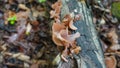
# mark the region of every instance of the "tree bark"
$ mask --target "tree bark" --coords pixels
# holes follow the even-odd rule
[[[97,35],[97,33],[95,29],[94,22],[93,24],[92,16],[91,12],[90,7],[88,8],[85,3],[84,1],[72,0],[62,0],[63,8],[62,6],[61,15],[61,20],[66,14],[73,13],[74,15],[79,14],[81,15],[81,19],[75,22],[74,24],[78,29],[75,31],[72,32],[80,32],[81,36],[81,37],[77,39],[77,43],[82,49],[82,50],[78,55],[74,55],[75,61],[71,61],[72,59],[68,57],[69,62],[68,63],[66,62],[60,61],[59,66],[58,64],[57,68],[105,68],[104,58],[102,48],[102,44],[101,44]]]

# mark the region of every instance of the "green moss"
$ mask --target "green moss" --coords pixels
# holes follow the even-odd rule
[[[40,3],[42,3],[46,2],[46,0],[39,0]]]
[[[14,25],[16,20],[18,19],[16,18],[18,17],[14,16],[10,18],[8,18],[8,21],[10,21],[10,24],[13,25]]]
[[[15,24],[15,21],[10,21],[10,24],[13,25]]]
[[[120,2],[115,2],[112,4],[112,8],[111,11],[112,9],[112,14],[118,18],[120,21]]]

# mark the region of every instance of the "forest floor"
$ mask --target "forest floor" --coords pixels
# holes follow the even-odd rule
[[[51,5],[55,2],[54,0],[50,2],[48,1],[45,3],[40,2],[36,0],[37,1],[33,1],[27,0],[28,1],[22,0],[18,0],[20,1],[14,0],[5,1],[7,0],[0,0],[0,37],[0,68],[37,68],[37,67],[44,68],[50,68],[48,67],[52,64],[51,63],[58,53],[57,49],[55,45],[52,40],[51,35],[51,29],[52,23],[51,25],[51,20],[49,17],[49,13],[51,9]]]
[[[50,10],[52,10],[51,5],[57,1],[55,0],[50,0],[52,1],[47,0],[46,2],[39,2],[43,0],[0,0],[0,45],[0,68],[48,68],[52,67],[52,63],[51,63],[59,53],[58,49],[57,48],[52,39],[52,23],[53,19],[50,18]],[[105,57],[106,66],[109,68],[120,68],[120,24],[119,18],[116,17],[118,16],[113,15],[111,11],[111,7],[113,2],[107,2],[103,0],[102,3],[102,5],[106,8],[101,7],[101,4],[97,4],[94,2],[90,3],[92,7],[93,16],[93,20],[96,27],[95,27],[98,32],[98,36],[101,40],[101,42],[103,45],[103,49]]]

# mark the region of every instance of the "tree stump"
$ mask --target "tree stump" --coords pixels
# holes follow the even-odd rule
[[[69,62],[68,63],[63,61],[60,61],[57,67],[58,68],[105,68],[104,58],[102,48],[102,44],[101,44],[97,35],[97,33],[95,29],[94,23],[93,23],[91,11],[86,5],[84,1],[85,0],[80,1],[76,0],[62,0],[62,5],[63,3],[62,7],[63,5],[61,12],[61,19],[67,14],[72,13],[74,15],[79,14],[81,15],[81,19],[76,21],[74,24],[78,29],[75,31],[72,32],[79,32],[81,35],[81,37],[77,39],[77,43],[82,49],[82,50],[78,55],[74,55],[74,59],[76,60],[74,60],[68,57]]]

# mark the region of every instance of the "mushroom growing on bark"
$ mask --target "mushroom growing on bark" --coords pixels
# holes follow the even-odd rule
[[[54,22],[55,21],[52,26],[52,39],[55,44],[59,47],[64,47],[64,48],[61,53],[61,57],[64,61],[68,62],[69,61],[65,58],[68,56],[73,54],[72,53],[78,54],[81,49],[78,45],[77,47],[75,40],[76,42],[76,39],[80,37],[80,33],[78,32],[77,32],[73,34],[71,33],[70,29],[73,30],[78,30],[76,29],[78,28],[73,25],[74,21],[73,23],[74,18],[71,18],[73,17],[69,14],[65,15],[65,16],[61,22],[60,17],[60,15],[59,17],[60,13],[62,4],[60,0],[58,0],[54,5],[53,3],[52,8],[55,10],[51,10],[50,15],[51,13],[51,18],[54,18]]]

